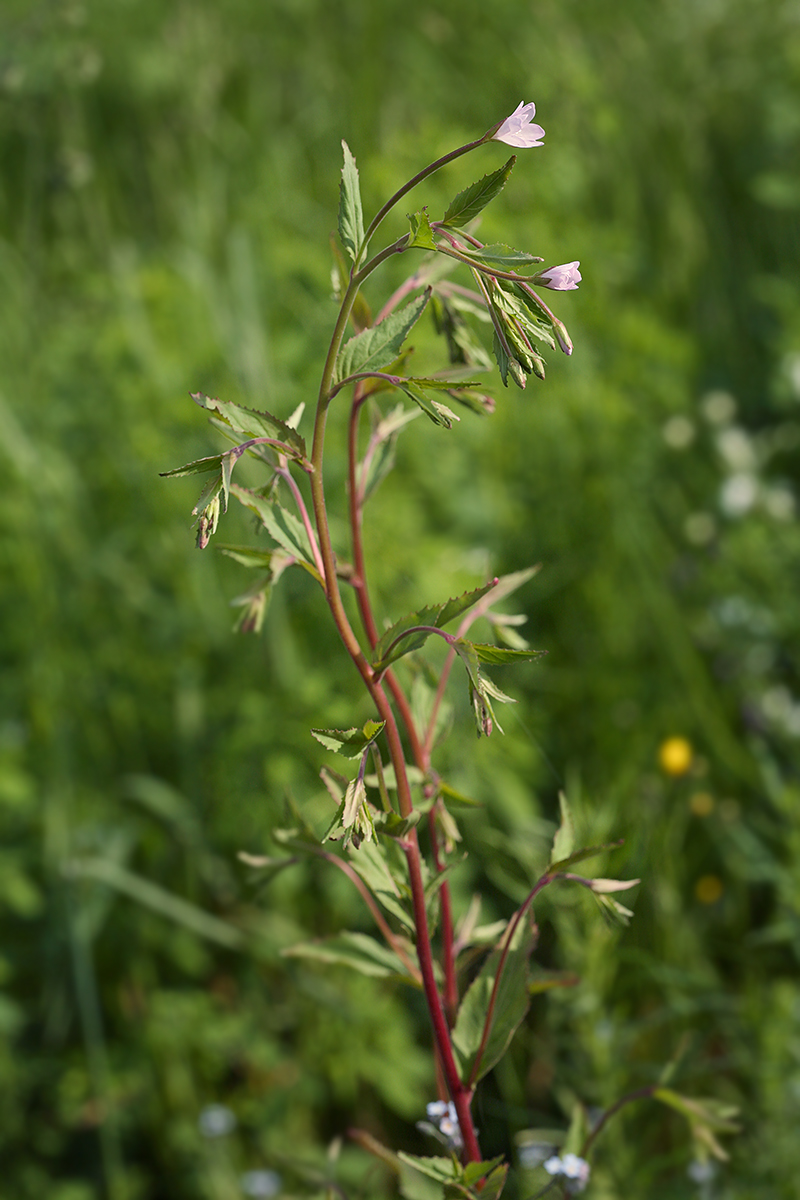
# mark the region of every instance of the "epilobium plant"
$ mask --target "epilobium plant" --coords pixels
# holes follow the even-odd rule
[[[354,766],[322,773],[333,803],[330,826],[318,836],[306,823],[273,834],[293,855],[310,854],[344,871],[370,908],[380,939],[344,932],[328,942],[300,945],[291,952],[403,979],[424,993],[432,1029],[440,1090],[423,1125],[440,1150],[430,1158],[378,1151],[398,1171],[400,1191],[410,1200],[459,1196],[493,1200],[502,1191],[510,1164],[483,1156],[472,1112],[477,1085],[502,1057],[529,1007],[529,961],[536,944],[534,901],[545,888],[565,880],[590,890],[608,916],[625,921],[632,915],[615,897],[639,882],[587,877],[571,868],[610,847],[577,848],[566,798],[548,864],[530,883],[529,894],[488,944],[474,908],[456,925],[447,878],[459,832],[450,805],[464,800],[436,770],[435,757],[444,694],[454,665],[464,672],[478,737],[500,728],[494,708],[509,701],[486,669],[538,656],[515,630],[520,621],[497,607],[535,574],[532,566],[404,615],[374,612],[362,539],[362,517],[369,498],[392,467],[394,446],[405,425],[421,411],[441,432],[461,420],[454,408],[493,411],[482,377],[492,364],[472,325],[492,328],[492,349],[502,382],[525,389],[531,375],[544,379],[546,350],[573,352],[569,334],[536,289],[571,290],[581,281],[577,262],[538,271],[541,257],[500,244],[484,245],[476,235],[477,219],[504,188],[515,165],[515,156],[458,193],[438,220],[423,208],[410,215],[408,232],[374,251],[373,242],[385,217],[406,195],[441,167],[493,141],[521,148],[541,147],[544,130],[533,122],[535,105],[521,105],[505,120],[427,166],[396,191],[364,228],[357,164],[345,143],[334,276],[339,307],[321,375],[310,448],[300,430],[303,409],[281,416],[198,394],[193,397],[234,447],[165,474],[210,476],[195,506],[198,546],[205,549],[232,497],[252,512],[275,544],[270,548],[224,547],[228,554],[261,574],[241,601],[241,630],[259,630],[271,590],[290,566],[310,573],[371,702],[373,714],[361,727],[310,731],[328,751]],[[712,1130],[730,1128],[729,1114],[654,1086],[626,1096],[590,1127],[580,1104],[564,1137],[521,1135],[519,1154],[525,1192],[558,1188],[565,1194],[584,1189],[589,1179],[588,1153],[607,1118],[629,1099],[654,1095],[684,1112],[706,1152],[721,1154]],[[327,419],[334,409],[348,423],[349,548],[333,544],[328,517],[325,444]],[[425,704],[413,706],[404,667],[434,637],[447,645],[444,664]],[[446,346],[446,362],[438,371],[414,373],[407,337],[428,310]],[[413,261],[408,276],[373,318],[361,288],[386,261],[405,254]],[[248,488],[233,480],[236,465],[247,454],[267,476],[262,487]],[[470,636],[477,619],[487,617],[503,644],[486,644]],[[343,603],[342,588],[354,591],[362,629],[353,628]],[[242,856],[254,865],[279,866],[280,860]],[[377,1149],[369,1135],[355,1133],[365,1146]]]

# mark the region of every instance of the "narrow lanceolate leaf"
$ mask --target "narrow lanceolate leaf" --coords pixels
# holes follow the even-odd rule
[[[485,245],[479,249],[471,246],[458,251],[478,266],[485,266],[507,272],[519,272],[525,270],[532,270],[535,265],[543,261],[541,257],[517,250],[504,244]]]
[[[562,791],[559,796],[561,819],[560,826],[555,835],[550,860],[550,870],[554,866],[568,860],[573,851],[575,842],[575,833],[573,817],[565,795]]]
[[[484,585],[438,605],[427,606],[414,613],[407,614],[392,625],[381,638],[375,647],[373,663],[376,669],[382,670],[392,662],[413,650],[419,649],[431,634],[420,631],[401,638],[402,633],[416,626],[432,626],[436,628],[442,628],[449,622],[465,612],[495,586],[495,581],[491,580]]]
[[[466,188],[453,199],[445,213],[442,224],[455,228],[465,226],[476,217],[500,193],[508,179],[516,161],[516,156],[512,155],[502,167]]]
[[[359,181],[359,175],[354,157],[346,143],[342,141],[344,156],[344,162],[340,187],[340,199],[338,219],[339,232],[343,247],[355,262],[364,237],[363,220]]]
[[[267,437],[279,441],[285,445],[285,452],[296,458],[305,458],[306,451],[304,439],[288,423],[269,413],[249,409],[241,406],[197,393],[190,396],[199,406],[213,413],[235,432],[248,438]]]
[[[215,455],[195,460],[178,468],[159,473],[160,477],[166,477],[164,478],[186,476],[192,474],[216,471],[221,469],[222,455]]]
[[[623,845],[623,838],[615,842],[600,844],[592,847],[582,848],[571,853],[563,859],[552,861],[548,867],[549,872],[557,870],[562,871],[575,864],[610,850],[618,848]]]
[[[529,661],[546,653],[546,651],[510,649],[487,644],[473,643],[473,648],[480,662],[495,664],[504,664],[516,661]]]
[[[391,314],[376,325],[366,329],[349,340],[342,348],[337,358],[335,382],[339,382],[358,372],[382,370],[396,359],[406,338],[423,313],[430,297],[430,288],[419,297],[398,311]]]
[[[384,727],[385,722],[369,720],[361,729],[355,727],[347,730],[312,729],[311,733],[318,741],[328,749],[337,752],[350,759],[360,758],[366,749],[378,736]]]
[[[527,916],[522,916],[513,933],[494,1002],[488,1038],[477,1066],[476,1079],[480,1079],[498,1062],[526,1013],[529,1005],[528,982],[528,960],[534,945],[534,934]],[[472,1079],[482,1041],[501,959],[502,950],[498,949],[489,956],[478,975],[467,990],[461,1003],[453,1033],[453,1047],[456,1053],[461,1077],[465,1083]]]
[[[385,978],[393,976],[409,978],[408,971],[398,956],[372,938],[362,933],[346,931],[330,938],[298,944],[280,951],[284,957],[300,957],[328,963],[348,966],[367,976]]]
[[[268,499],[254,491],[232,484],[231,493],[246,507],[256,514],[273,539],[318,580],[321,581],[317,569],[313,564],[313,556],[305,528],[301,522],[290,512],[282,507],[278,501]]]

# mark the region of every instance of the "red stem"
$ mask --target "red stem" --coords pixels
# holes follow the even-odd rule
[[[370,601],[363,550],[362,525],[363,509],[357,482],[358,440],[358,420],[364,397],[362,388],[357,384],[351,408],[348,434],[349,506],[356,597],[363,625],[372,649],[378,643],[379,636]],[[453,944],[454,934],[451,899],[449,886],[445,881],[440,890],[440,902],[445,1004],[449,1027],[454,1026],[458,1005],[458,991]],[[390,668],[384,676],[408,735],[415,763],[425,775],[430,770],[430,746],[421,743],[406,695]],[[437,872],[443,871],[439,848],[434,812],[429,813],[429,827],[432,851]]]

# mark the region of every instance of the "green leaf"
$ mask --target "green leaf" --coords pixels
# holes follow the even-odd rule
[[[424,208],[415,214],[408,214],[411,231],[411,239],[408,244],[409,248],[416,247],[425,249],[436,250],[436,245],[427,212]]]
[[[400,389],[413,400],[426,415],[438,426],[450,429],[454,421],[458,421],[461,419],[447,407],[439,402],[428,397],[423,390],[412,381],[403,381],[398,385]]]
[[[548,870],[552,870],[556,864],[560,865],[571,858],[575,842],[574,821],[565,795],[562,791],[559,795],[561,819],[559,828],[555,835]]]
[[[446,799],[449,805],[468,807],[483,807],[483,803],[474,800],[453,788],[443,780],[439,779],[437,783],[438,791],[444,799]]]
[[[486,1176],[487,1176],[499,1165],[504,1161],[501,1155],[490,1160],[482,1162],[471,1162],[464,1167],[463,1174],[463,1182],[469,1187],[478,1182]]]
[[[234,431],[249,438],[267,437],[281,441],[284,453],[294,458],[305,460],[306,451],[304,439],[286,422],[268,413],[254,410],[197,393],[190,396],[200,407],[217,414],[220,419]]]
[[[352,259],[356,260],[364,238],[363,219],[359,180],[359,175],[355,160],[346,142],[342,141],[344,156],[344,162],[340,187],[340,198],[338,218],[339,233],[343,246]]]
[[[537,995],[558,988],[577,986],[580,982],[580,978],[577,974],[567,971],[554,971],[537,968],[533,973],[528,983],[528,991],[530,995]]]
[[[404,1200],[443,1200],[443,1186],[441,1182],[434,1180],[408,1163],[399,1162],[399,1191]]]
[[[504,664],[516,661],[529,661],[545,654],[545,651],[525,650],[510,649],[486,644],[473,643],[473,648],[479,661],[492,664]]]
[[[369,449],[363,461],[359,464],[358,487],[365,502],[394,467],[396,446],[400,431],[404,426],[421,415],[417,409],[409,410],[401,402],[383,418],[378,420],[374,426]]]
[[[395,953],[368,935],[358,932],[345,931],[332,937],[298,944],[281,950],[282,956],[312,959],[327,963],[348,966],[365,975],[378,978],[398,977],[409,978],[408,970]]]
[[[350,759],[360,758],[369,745],[377,739],[386,722],[369,720],[361,729],[353,728],[346,730],[333,730],[312,728],[311,733],[318,741],[328,749],[337,752]]]
[[[485,245],[480,250],[472,246],[459,250],[459,254],[478,265],[484,265],[508,272],[519,271],[525,267],[531,268],[535,264],[540,264],[544,259],[525,252],[519,251],[503,244]]]
[[[217,549],[227,557],[229,557],[240,564],[250,568],[270,569],[273,564],[273,559],[279,552],[271,550],[267,551],[252,547],[218,544]]]
[[[559,870],[564,870],[578,862],[588,859],[606,851],[618,848],[624,844],[624,838],[614,842],[601,844],[592,847],[582,848],[571,853],[563,859],[551,862],[548,867],[548,871]]]
[[[463,227],[475,218],[501,192],[507,181],[516,162],[516,156],[512,155],[504,165],[494,172],[485,176],[462,191],[452,200],[445,213],[442,224],[451,227]]]
[[[495,586],[493,579],[488,583],[438,605],[427,606],[416,612],[408,614],[397,621],[385,632],[374,649],[373,664],[376,670],[383,670],[391,663],[406,654],[421,647],[431,634],[419,631],[397,641],[405,631],[419,625],[441,628],[452,620],[464,613]]]
[[[415,810],[405,819],[393,811],[376,813],[373,819],[375,830],[379,833],[395,838],[405,837],[408,832],[418,824],[423,814],[419,810]]]
[[[529,295],[517,285],[505,280],[497,280],[493,295],[496,305],[509,315],[519,320],[528,337],[555,350],[556,342],[552,332],[552,327]]]
[[[313,557],[307,533],[302,523],[275,499],[269,499],[257,492],[232,483],[230,492],[246,507],[256,514],[273,539],[281,546],[321,583],[321,578],[313,562]]]
[[[357,852],[349,856],[348,862],[367,885],[381,905],[402,924],[407,931],[413,934],[416,930],[413,918],[402,902],[402,897],[408,890],[403,880],[402,892],[400,884],[390,868],[388,860],[392,852],[397,852],[396,842],[385,842],[378,843],[364,843]]]
[[[689,1122],[693,1139],[701,1156],[706,1157],[710,1154],[721,1161],[727,1161],[729,1157],[714,1135],[718,1133],[738,1133],[741,1127],[732,1119],[739,1113],[737,1108],[715,1099],[691,1099],[667,1088],[657,1088],[653,1093],[653,1097],[681,1113]]]
[[[448,1182],[458,1178],[459,1167],[453,1158],[431,1157],[423,1157],[406,1153],[398,1150],[398,1158],[426,1176],[439,1182]]]
[[[384,320],[354,336],[343,346],[338,355],[334,382],[339,382],[356,373],[364,371],[379,371],[393,362],[397,357],[406,338],[423,313],[430,297],[429,288],[422,295],[401,309],[387,316]]]
[[[159,473],[160,477],[168,478],[185,476],[198,473],[203,473],[220,470],[223,455],[215,455],[195,460],[178,468]]]
[[[527,916],[523,915],[513,932],[497,992],[489,1036],[478,1067],[477,1079],[482,1078],[501,1058],[529,1007],[528,980],[528,960],[534,945],[534,934]],[[453,1047],[456,1054],[462,1081],[470,1081],[482,1039],[502,952],[502,946],[490,955],[466,992],[460,1006],[453,1034]]]
[[[439,377],[409,377],[407,381],[429,390],[443,390],[451,392],[461,389],[476,388],[483,386],[481,380],[469,379],[462,380],[457,377],[463,372],[454,371],[450,373],[444,373]]]
[[[505,1186],[509,1169],[509,1163],[503,1163],[498,1165],[487,1175],[480,1191],[475,1190],[470,1193],[477,1200],[498,1200]]]

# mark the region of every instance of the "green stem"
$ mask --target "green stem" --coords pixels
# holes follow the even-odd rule
[[[379,211],[367,229],[361,249],[361,253],[365,252],[370,239],[391,209],[410,191],[426,178],[438,171],[441,167],[471,151],[490,139],[491,131],[481,138],[460,147],[428,165],[399,189],[384,205]]]

